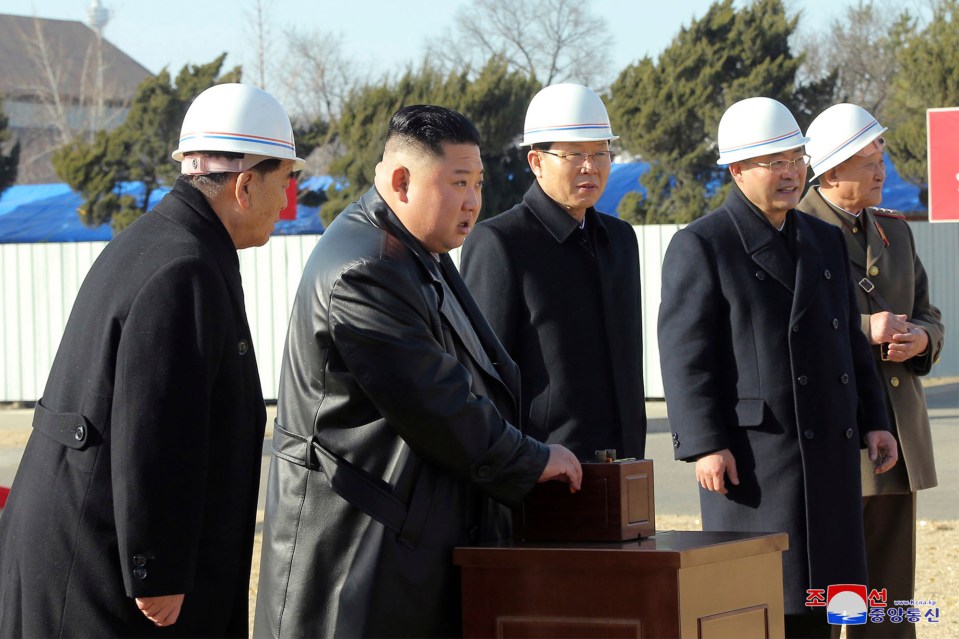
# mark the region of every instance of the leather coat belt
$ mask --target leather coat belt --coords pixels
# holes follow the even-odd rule
[[[392,485],[376,477],[321,445],[314,437],[304,437],[286,430],[275,420],[273,438],[273,454],[282,459],[313,471],[321,472],[326,476],[333,491],[347,502],[397,534],[399,540],[412,549],[417,546],[426,522],[433,491],[432,474],[428,468],[422,468],[409,507],[393,494]]]

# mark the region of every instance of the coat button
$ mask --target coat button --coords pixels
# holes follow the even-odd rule
[[[132,560],[135,567],[139,567],[141,568],[145,566],[147,562],[147,558],[142,554],[134,555]]]
[[[890,385],[896,388],[900,386],[900,382],[899,378],[894,376],[890,380]]]
[[[840,378],[841,383],[844,384],[848,384],[849,380],[849,378],[848,374],[843,373]]]
[[[765,272],[761,271],[757,271],[754,276],[759,280],[765,280],[766,276]]]
[[[810,440],[814,438],[814,433],[811,429],[807,429],[805,430],[804,430],[803,434],[806,439],[810,439]]]
[[[845,435],[847,439],[851,439],[853,435],[853,429],[849,428],[845,431]]]
[[[249,349],[249,345],[247,340],[240,340],[238,346],[238,351],[240,356],[245,355]]]
[[[878,267],[874,265],[869,268],[869,275],[874,276],[878,275],[880,271]]]
[[[76,440],[81,442],[85,440],[86,432],[85,426],[80,425],[75,428],[74,436]]]
[[[673,445],[674,448],[679,448],[680,445],[679,436],[677,433],[672,433],[672,437]]]
[[[799,383],[799,384],[804,386],[808,384],[808,380],[807,376],[803,375],[800,375],[797,379]]]
[[[831,272],[829,269],[825,269],[827,270],[824,270],[824,276],[827,280],[831,279]]]
[[[492,475],[491,468],[487,465],[482,465],[477,470],[477,476],[481,479],[487,479]]]
[[[141,580],[145,580],[147,576],[147,569],[140,567],[134,569],[132,574],[136,579]]]
[[[799,332],[799,328],[798,324],[792,327],[792,332]]]
[[[835,317],[832,321],[832,325],[834,329],[838,329],[839,327],[839,320],[836,318]]]

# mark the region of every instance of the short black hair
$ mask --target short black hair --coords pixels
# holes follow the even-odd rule
[[[395,112],[390,121],[386,141],[387,145],[395,143],[417,147],[434,156],[442,156],[444,144],[473,144],[480,146],[480,134],[474,125],[463,115],[455,110],[435,105],[418,104],[404,107]]]

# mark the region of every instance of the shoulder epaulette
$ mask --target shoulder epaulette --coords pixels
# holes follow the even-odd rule
[[[905,221],[905,216],[897,211],[890,209],[876,207],[872,209],[873,214],[882,217],[898,219]]]

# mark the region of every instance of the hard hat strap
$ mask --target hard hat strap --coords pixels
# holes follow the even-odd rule
[[[247,154],[241,158],[228,158],[220,156],[210,156],[199,153],[193,153],[184,157],[181,166],[181,174],[192,175],[201,175],[215,173],[239,173],[250,169],[257,164],[271,157],[263,155]]]
[[[867,157],[878,151],[879,152],[883,151],[885,144],[884,138],[880,136],[871,142],[866,146],[855,154],[856,156]]]

